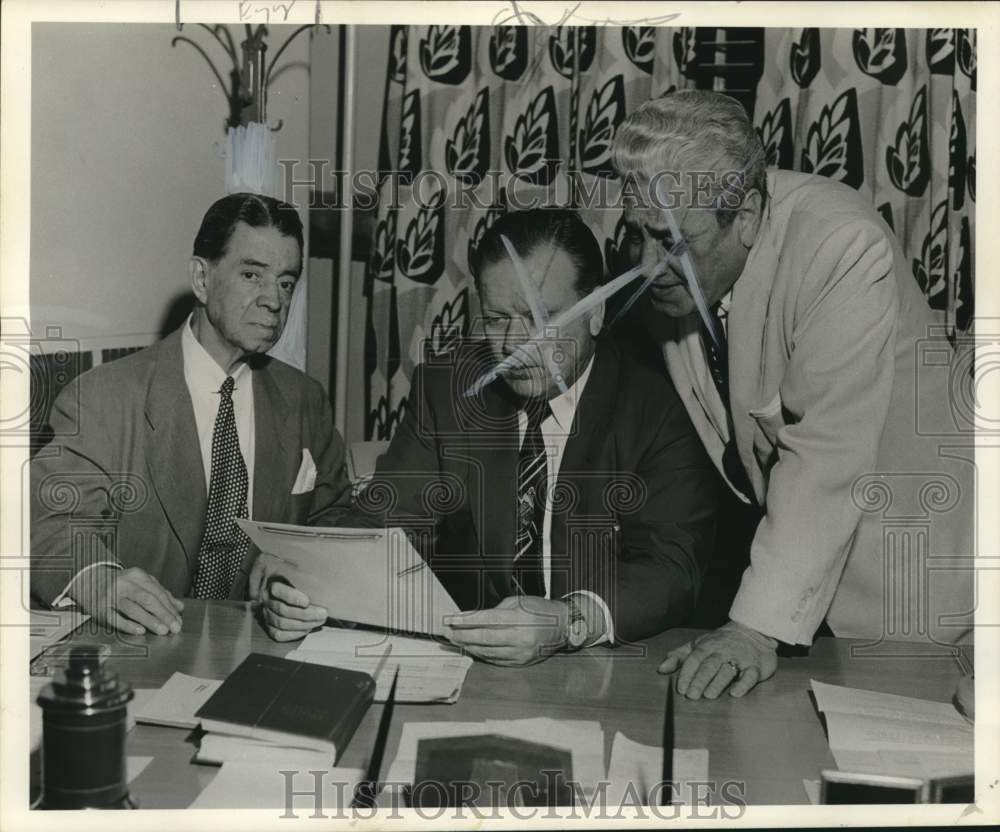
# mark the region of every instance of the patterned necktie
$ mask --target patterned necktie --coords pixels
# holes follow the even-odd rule
[[[235,518],[247,518],[248,473],[240,450],[232,399],[234,379],[228,376],[220,389],[221,398],[213,433],[211,457],[211,471],[205,531],[200,545],[192,592],[194,598],[227,598],[249,547],[249,539],[235,522]]]
[[[727,479],[746,497],[753,503],[753,490],[748,477],[740,459],[733,434],[728,383],[728,345],[724,329],[720,319],[720,307],[718,303],[712,310],[712,332],[702,323],[701,334],[710,373],[725,407],[730,425],[730,440],[725,446],[722,461]]]
[[[728,350],[726,338],[722,325],[717,316],[717,307],[713,307],[711,316],[712,331],[702,321],[701,334],[710,373],[725,406],[728,412],[729,406],[728,375]]]
[[[529,419],[519,454],[517,492],[517,529],[512,575],[514,586],[518,594],[544,597],[545,591],[542,570],[542,540],[547,474],[547,455],[540,424],[551,414],[548,401],[530,402],[525,410]]]

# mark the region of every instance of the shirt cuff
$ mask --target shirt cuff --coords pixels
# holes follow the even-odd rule
[[[106,566],[114,568],[119,570],[124,569],[122,565],[113,561],[100,561],[90,564],[78,571],[54,600],[51,605],[54,608],[63,608],[72,606],[77,603],[70,597],[67,594],[74,582],[87,571],[96,567]]]
[[[565,594],[562,599],[568,598],[575,595],[586,596],[596,603],[603,613],[605,626],[601,635],[595,640],[591,642],[588,646],[594,646],[605,643],[614,644],[615,639],[613,622],[609,608],[602,598],[595,593],[587,590],[579,590]]]

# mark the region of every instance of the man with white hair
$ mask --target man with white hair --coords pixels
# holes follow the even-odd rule
[[[641,306],[646,328],[660,348],[669,373],[708,452],[733,491],[764,510],[727,624],[670,653],[659,670],[678,673],[677,690],[691,698],[743,695],[776,671],[778,643],[808,645],[824,621],[837,636],[953,643],[968,634],[972,604],[970,563],[955,563],[973,553],[972,451],[948,454],[937,438],[919,435],[916,409],[949,408],[948,390],[927,391],[925,367],[917,361],[918,341],[930,338],[941,321],[923,297],[894,235],[861,193],[823,177],[766,168],[760,140],[740,103],[720,93],[688,90],[646,102],[619,127],[613,148],[617,173],[639,185],[625,204],[628,255],[652,281]],[[949,492],[920,540],[925,550],[906,552],[895,546],[888,510],[867,499],[873,483],[900,500],[901,482]],[[954,557],[947,570],[937,555]]]

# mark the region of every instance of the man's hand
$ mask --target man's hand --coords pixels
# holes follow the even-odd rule
[[[139,568],[118,569],[108,566],[97,566],[82,572],[70,587],[67,594],[87,613],[97,621],[111,626],[120,631],[140,635],[148,631],[161,635],[180,632],[182,624],[181,613],[184,606],[151,575]]]
[[[565,645],[569,610],[565,601],[551,600],[536,596],[511,596],[503,600],[493,609],[452,615],[445,619],[446,633],[451,641],[476,657],[493,664],[514,666],[532,664],[543,660]]]
[[[777,669],[776,641],[737,622],[731,621],[716,630],[706,634],[670,652],[658,669],[659,673],[668,674],[681,667],[676,684],[676,691],[690,699],[717,698],[731,683],[730,696],[742,697],[758,683],[771,677]]]
[[[258,556],[252,568],[248,584],[248,593],[251,600],[256,602],[263,625],[272,639],[279,641],[290,641],[300,639],[316,628],[323,625],[329,616],[325,608],[312,604],[305,593],[293,587],[280,573],[279,568],[281,561],[273,556],[262,552]]]

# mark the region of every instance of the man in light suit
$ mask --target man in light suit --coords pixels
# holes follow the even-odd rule
[[[189,271],[197,306],[184,326],[153,346],[87,372],[60,393],[50,417],[55,440],[32,460],[31,590],[34,603],[60,606],[74,603],[99,620],[125,632],[166,634],[181,629],[182,596],[243,598],[254,551],[235,521],[239,516],[294,523],[331,523],[350,502],[343,444],[332,425],[331,410],[321,386],[297,370],[265,355],[281,334],[302,264],[302,226],[294,207],[269,197],[236,193],[216,201],[206,213],[195,240]]]
[[[715,697],[728,687],[738,697],[775,672],[777,644],[807,645],[824,622],[837,636],[953,642],[965,636],[972,621],[971,565],[974,505],[972,452],[918,431],[918,417],[940,425],[949,405],[948,374],[918,363],[918,351],[942,321],[924,299],[895,237],[862,193],[822,177],[765,169],[761,143],[740,104],[719,93],[684,91],[646,102],[620,126],[613,146],[616,168],[642,186],[625,210],[630,255],[654,279],[642,313],[676,388],[708,452],[735,492],[765,509],[753,540],[749,563],[724,626],[671,653],[660,671],[679,670],[677,689],[691,698]],[[901,545],[906,514],[927,515],[929,528],[909,554]],[[942,499],[928,509],[927,487]],[[880,497],[894,500],[894,514]]]
[[[539,303],[550,321],[587,298],[603,276],[601,251],[591,232],[572,211],[532,210],[502,216],[482,239],[476,273],[486,339],[466,341],[447,354],[429,357],[415,372],[406,415],[351,518],[351,522],[428,530],[422,553],[464,613],[450,618],[449,639],[482,659],[499,664],[519,665],[539,661],[555,651],[639,639],[683,622],[694,606],[713,541],[718,479],[667,377],[626,357],[613,340],[601,336],[603,304],[561,328],[556,338],[532,349],[474,395],[466,394],[502,360],[511,358],[535,330],[532,299],[500,237],[507,237],[524,267],[524,279],[535,283]],[[262,572],[250,586],[263,585],[265,620],[275,638],[297,638],[336,612],[308,606],[309,587],[266,586]]]

